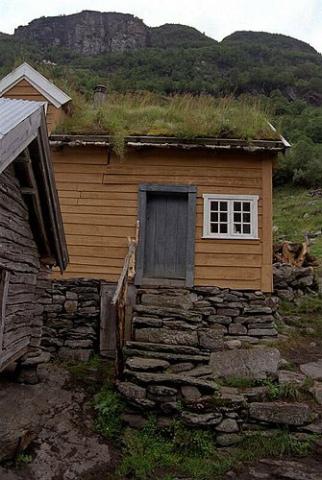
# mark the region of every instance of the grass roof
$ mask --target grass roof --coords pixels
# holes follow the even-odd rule
[[[78,94],[73,96],[73,106],[71,114],[65,118],[61,124],[57,126],[55,133],[72,134],[100,134],[111,135],[116,150],[120,153],[124,147],[124,138],[133,135],[147,135],[175,137],[179,139],[192,139],[200,137],[229,138],[248,140],[275,140],[279,138],[278,134],[272,130],[268,123],[269,113],[258,101],[247,99],[237,100],[229,97],[219,99],[209,96],[176,95],[170,97],[160,96],[149,93],[136,93],[134,94],[108,94],[104,104],[99,107],[95,107],[93,102]]]

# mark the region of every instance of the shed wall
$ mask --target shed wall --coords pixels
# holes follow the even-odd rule
[[[39,254],[29,223],[28,211],[21,194],[19,184],[14,175],[12,165],[0,175],[0,269],[9,271],[8,295],[1,314],[2,334],[0,341],[0,371],[12,359],[16,359],[28,350],[33,332],[38,337],[33,339],[32,345],[36,348],[40,336],[31,330],[36,326],[36,320],[40,318],[39,305],[36,304],[36,293],[40,268]]]
[[[27,100],[36,101],[47,102],[48,104],[46,117],[48,130],[49,134],[53,131],[55,127],[62,119],[65,114],[62,108],[57,108],[52,104],[36,89],[26,80],[21,80],[3,95],[6,98]]]
[[[63,278],[79,277],[100,278],[113,282],[118,280],[127,250],[128,236],[136,237],[138,186],[143,183],[178,184],[191,184],[197,187],[197,208],[195,250],[195,285],[227,287],[238,289],[261,289],[269,292],[272,288],[272,267],[271,210],[272,194],[271,188],[272,157],[267,154],[205,152],[201,150],[188,151],[148,149],[130,150],[122,160],[102,147],[87,147],[73,148],[66,147],[53,152],[54,166],[70,257],[70,264]],[[203,194],[207,194],[232,194],[259,195],[259,240],[226,240],[202,239],[203,217]]]

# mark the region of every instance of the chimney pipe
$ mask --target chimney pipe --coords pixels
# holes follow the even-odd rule
[[[94,89],[94,103],[95,107],[100,107],[105,102],[106,96],[107,87],[104,85],[97,85]]]

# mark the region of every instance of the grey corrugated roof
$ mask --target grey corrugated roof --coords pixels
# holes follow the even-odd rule
[[[15,100],[0,98],[0,173],[31,143],[33,139],[37,137],[39,127],[41,123],[41,119],[44,103],[31,101],[19,100]]]
[[[4,98],[0,98],[0,139],[13,128],[15,128],[18,124],[24,120],[41,107],[41,103],[33,101],[17,100],[13,100]]]

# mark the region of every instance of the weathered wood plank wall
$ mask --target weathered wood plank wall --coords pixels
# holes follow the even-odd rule
[[[1,318],[3,329],[0,352],[0,370],[13,358],[25,351],[31,340],[32,329],[40,307],[35,303],[36,297],[37,279],[40,268],[39,253],[29,224],[28,211],[21,194],[19,184],[14,175],[13,169],[11,165],[0,177],[0,271],[9,272],[6,296],[2,305]]]
[[[222,153],[208,153],[203,151],[183,152],[172,150],[161,151],[157,149],[130,151],[123,160],[113,155],[109,156],[106,149],[95,147],[65,148],[53,152],[54,165],[71,263],[63,277],[67,278],[80,276],[117,281],[127,250],[127,237],[135,237],[137,214],[138,185],[143,183],[188,184],[198,186],[195,249],[195,285],[217,285],[222,287],[271,290],[271,171],[272,159],[266,155]],[[204,194],[259,194],[259,240],[224,240],[202,239],[203,217],[203,198]]]

